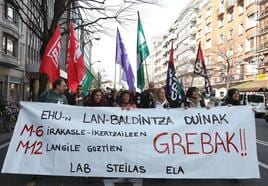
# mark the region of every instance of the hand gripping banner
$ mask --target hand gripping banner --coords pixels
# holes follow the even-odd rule
[[[241,179],[260,178],[256,150],[255,120],[253,111],[248,106],[218,107],[207,109],[133,109],[129,111],[118,108],[100,108],[80,107],[56,104],[21,102],[22,107],[5,160],[2,173],[42,175],[77,176],[96,177],[174,178],[178,179],[183,178],[237,178]]]

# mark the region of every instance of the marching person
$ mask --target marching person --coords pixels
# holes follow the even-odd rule
[[[201,93],[200,95],[200,90],[196,87],[189,87],[186,93],[186,101],[183,103],[181,104],[185,104],[181,106],[183,107],[190,108],[201,108],[206,106],[202,103]]]
[[[141,94],[140,93],[135,90],[137,89],[135,89],[131,91],[131,96],[134,103],[136,104],[137,108],[142,108],[141,98]]]
[[[53,82],[52,89],[49,90],[44,92],[40,95],[39,100],[40,102],[55,103],[64,104],[68,104],[68,102],[66,96],[64,95],[66,88],[66,84],[64,80],[62,79],[58,79]]]
[[[133,102],[131,94],[128,90],[125,90],[121,92],[119,101],[120,102],[116,105],[124,109],[125,107],[128,111],[129,110],[132,108],[137,108],[135,103]]]
[[[107,106],[107,102],[104,97],[104,94],[101,89],[94,89],[91,94],[90,98],[84,103],[84,106],[95,107],[102,107]]]
[[[154,100],[155,89],[155,85],[154,82],[149,82],[149,89],[146,90],[141,93],[141,104],[143,108],[150,108],[150,107],[152,104]]]
[[[166,93],[164,88],[163,87],[161,88],[156,89],[156,93],[155,98],[153,103],[154,104],[150,106],[153,108],[169,108],[170,106],[168,100],[166,98]]]
[[[85,97],[82,91],[82,87],[80,84],[77,89],[77,91],[74,95],[74,98],[73,98],[75,102],[75,105],[78,106],[83,106],[84,105]]]
[[[241,105],[240,100],[240,94],[238,89],[232,88],[227,91],[227,95],[224,101],[225,102],[220,105],[223,106],[227,106],[225,105],[232,106],[237,106]]]

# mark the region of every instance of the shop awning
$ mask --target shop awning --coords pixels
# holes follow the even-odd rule
[[[235,88],[239,90],[240,91],[263,91],[268,90],[268,80],[255,80],[257,81],[252,81],[240,84],[236,86],[230,88]]]

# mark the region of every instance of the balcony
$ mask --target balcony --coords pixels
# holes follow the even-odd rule
[[[260,28],[259,29],[259,35],[262,35],[268,32],[268,25],[264,26]]]
[[[228,10],[232,9],[235,5],[235,0],[227,0],[226,3],[226,9]]]
[[[259,20],[267,16],[268,16],[268,7],[265,8],[261,10],[260,9],[260,13]]]
[[[167,41],[171,42],[169,41],[171,41],[175,39],[176,39],[177,35],[177,34],[172,33],[168,36]]]
[[[259,0],[259,4],[263,4],[267,2],[267,0]]]
[[[196,41],[195,40],[191,40],[189,43],[189,48],[191,49],[195,49],[196,47]]]
[[[260,43],[258,47],[258,52],[261,52],[265,50],[268,50],[268,41],[264,42],[266,43]]]
[[[191,36],[192,35],[196,34],[196,27],[191,27],[189,33],[190,31]]]
[[[217,8],[217,12],[219,18],[220,17],[224,14],[224,7],[225,6],[221,5]]]
[[[194,12],[190,17],[190,21],[192,22],[196,22],[197,20],[197,13]]]

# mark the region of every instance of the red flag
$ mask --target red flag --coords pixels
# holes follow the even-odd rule
[[[61,39],[60,28],[58,24],[56,28],[56,29],[46,47],[43,55],[42,58],[39,71],[41,73],[45,73],[48,75],[49,81],[53,83],[54,81],[60,77],[60,70],[59,63],[61,44]]]
[[[67,69],[68,79],[68,85],[70,90],[74,92],[76,92],[76,90],[78,86],[85,74],[86,70],[82,53],[80,49],[80,45],[78,40],[77,39],[74,31],[74,27],[72,22],[71,21],[70,26],[69,42],[68,53],[68,65]]]

